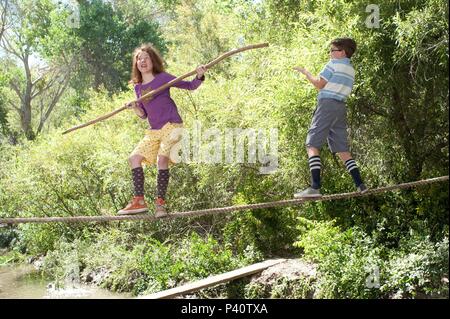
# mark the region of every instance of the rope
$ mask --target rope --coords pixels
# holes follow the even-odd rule
[[[374,189],[370,189],[364,194],[357,192],[344,193],[331,195],[327,195],[317,198],[307,198],[284,200],[270,202],[231,206],[227,207],[206,209],[192,211],[178,212],[171,213],[163,219],[173,219],[180,217],[194,217],[216,213],[226,213],[236,211],[260,209],[266,208],[281,207],[300,205],[309,201],[329,201],[350,198],[368,196],[398,189],[403,189],[415,187],[439,182],[448,181],[449,175],[434,178],[384,187]],[[0,224],[39,223],[64,222],[72,223],[81,222],[99,222],[112,221],[135,220],[140,220],[153,221],[160,220],[163,218],[157,218],[152,215],[143,214],[137,215],[125,215],[83,216],[61,217],[43,217],[21,218],[0,218]]]

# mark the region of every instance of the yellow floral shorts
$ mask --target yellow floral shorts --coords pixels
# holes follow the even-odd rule
[[[158,155],[161,155],[169,158],[169,164],[175,164],[170,158],[170,150],[175,144],[181,140],[182,136],[177,129],[183,129],[183,123],[170,123],[165,124],[161,129],[157,130],[146,130],[144,138],[139,143],[130,155],[139,155],[144,157],[143,163],[150,165],[156,164]]]

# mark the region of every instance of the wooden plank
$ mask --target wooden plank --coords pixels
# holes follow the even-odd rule
[[[154,299],[173,298],[173,297],[189,293],[195,291],[197,291],[203,288],[214,286],[218,284],[226,282],[260,272],[270,267],[285,261],[285,259],[275,259],[273,260],[269,260],[248,266],[225,273],[219,275],[211,276],[201,280],[178,287],[158,292],[150,295],[144,296],[139,297],[139,299]]]

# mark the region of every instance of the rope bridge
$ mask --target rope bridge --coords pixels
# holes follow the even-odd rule
[[[154,221],[164,219],[172,219],[182,217],[194,217],[213,214],[227,213],[235,211],[249,210],[278,207],[285,207],[299,205],[309,201],[328,201],[373,195],[395,190],[415,187],[440,182],[448,181],[449,175],[429,179],[372,189],[363,194],[356,192],[345,193],[329,195],[325,195],[321,197],[311,198],[292,199],[261,203],[240,205],[218,208],[205,209],[192,211],[178,212],[170,213],[167,217],[157,218],[152,215],[146,214],[128,215],[79,216],[57,217],[4,218],[0,218],[0,225],[5,224],[10,225],[24,223],[43,223],[62,222],[69,223],[92,222],[120,221],[127,220],[139,220]]]

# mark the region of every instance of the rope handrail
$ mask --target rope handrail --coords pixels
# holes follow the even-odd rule
[[[20,217],[12,218],[0,218],[0,225],[3,224],[38,223],[65,222],[73,223],[78,222],[99,222],[112,221],[135,220],[142,220],[151,221],[171,219],[182,217],[196,217],[204,215],[208,215],[214,213],[226,213],[236,211],[278,207],[299,205],[309,201],[328,201],[348,198],[368,196],[398,189],[402,189],[415,187],[439,182],[448,181],[449,175],[439,177],[382,187],[374,189],[370,189],[365,193],[354,192],[329,195],[325,195],[321,197],[311,198],[292,199],[269,202],[231,206],[226,207],[205,209],[190,211],[170,213],[167,217],[161,218],[157,218],[152,215],[147,214],[129,215],[78,216],[62,217],[34,217],[24,218]]]

